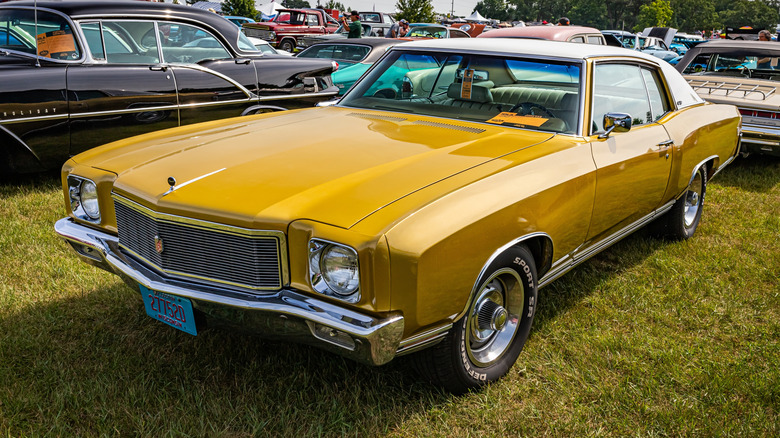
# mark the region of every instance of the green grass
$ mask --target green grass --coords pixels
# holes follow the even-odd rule
[[[313,348],[266,341],[250,335],[211,330],[192,337],[147,318],[140,301],[116,277],[81,263],[53,233],[53,223],[64,214],[57,177],[39,176],[0,185],[0,436],[222,436],[226,437],[340,435],[369,436],[780,436],[780,160],[754,157],[737,160],[708,186],[703,218],[695,237],[687,242],[659,241],[640,231],[543,289],[533,331],[519,360],[504,380],[480,392],[455,398],[421,381],[403,357],[379,369],[363,366]]]

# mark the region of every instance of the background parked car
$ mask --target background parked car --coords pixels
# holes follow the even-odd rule
[[[390,15],[384,12],[368,11],[358,11],[360,20],[362,24],[367,24],[371,26],[371,33],[364,33],[365,36],[375,36],[384,37],[395,22],[394,18]]]
[[[563,41],[579,43],[585,43],[601,45],[606,45],[605,38],[597,29],[583,26],[529,26],[527,27],[515,27],[491,30],[478,35],[478,38],[534,38],[557,41]]]
[[[743,153],[755,153],[780,156],[780,94],[777,89],[780,85],[780,44],[760,41],[715,40],[691,48],[676,66],[700,96],[704,99],[712,102],[736,105],[742,115],[742,134],[741,141]]]
[[[601,32],[606,35],[611,35],[621,43],[623,47],[634,50],[638,50],[666,61],[670,61],[679,55],[667,46],[664,41],[656,37],[650,36],[642,36],[623,31],[607,30]]]
[[[296,49],[302,50],[317,43],[330,41],[348,39],[348,30],[345,30],[343,25],[340,25],[336,31],[330,34],[318,35],[303,36],[295,39],[297,44]],[[371,24],[361,23],[362,31],[362,37],[373,37],[378,36],[374,30]]]
[[[460,29],[435,24],[421,23],[410,23],[409,27],[409,31],[404,38],[433,38],[437,39],[446,38],[470,38],[470,35],[466,32]]]
[[[320,42],[298,53],[296,57],[310,58],[332,59],[339,64],[338,70],[331,75],[333,82],[339,89],[339,95],[343,95],[370,67],[376,61],[391,47],[404,41],[396,39],[372,37],[374,38],[346,39],[335,41]]]
[[[331,82],[332,63],[321,60],[263,56],[232,23],[215,14],[195,8],[147,2],[37,2],[37,15],[32,1],[17,1],[0,4],[0,155],[2,172],[28,172],[57,168],[70,156],[95,146],[130,136],[165,128],[262,111],[307,107],[333,96],[338,92]]]
[[[273,47],[267,41],[254,37],[246,37],[254,46],[257,50],[265,54],[281,55],[291,57],[293,56],[293,54],[282,50],[277,50]]]

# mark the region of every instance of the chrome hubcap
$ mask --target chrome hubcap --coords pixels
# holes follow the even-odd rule
[[[689,186],[685,196],[684,215],[684,225],[686,228],[692,226],[695,221],[699,211],[703,186],[703,181],[701,172],[697,172],[693,180]]]
[[[479,366],[485,367],[491,365],[503,355],[511,345],[518,328],[524,300],[524,290],[518,274],[512,269],[503,269],[496,272],[483,284],[472,305],[467,316],[466,341],[466,350],[472,362]]]

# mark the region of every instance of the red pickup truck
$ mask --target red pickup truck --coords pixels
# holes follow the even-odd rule
[[[299,44],[298,39],[302,37],[330,34],[336,31],[339,26],[339,22],[324,10],[313,9],[286,9],[278,10],[275,19],[269,22],[247,23],[243,25],[243,31],[248,36],[260,38],[269,42],[272,46],[292,53]]]

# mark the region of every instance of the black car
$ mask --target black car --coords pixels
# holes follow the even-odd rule
[[[337,95],[330,76],[336,64],[328,60],[298,59],[260,53],[232,23],[211,12],[185,6],[133,1],[117,2],[43,1],[4,2],[0,9],[0,174],[31,172],[57,168],[69,157],[92,147],[141,133],[193,123],[260,112],[307,107]]]

